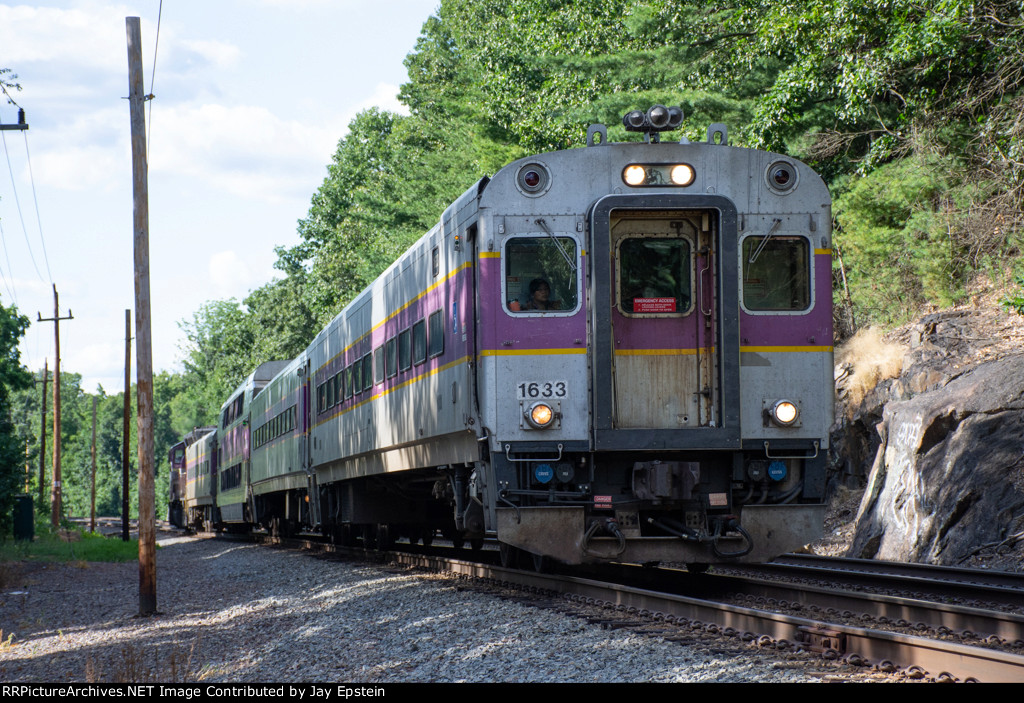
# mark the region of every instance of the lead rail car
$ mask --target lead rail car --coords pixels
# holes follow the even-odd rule
[[[807,166],[784,155],[730,146],[724,125],[711,125],[706,143],[660,141],[666,110],[658,106],[624,121],[645,134],[643,143],[608,143],[604,126],[591,126],[586,147],[522,158],[473,186],[445,211],[440,221],[351,303],[254,398],[243,434],[252,453],[252,470],[245,486],[247,519],[271,527],[321,530],[339,540],[386,544],[398,537],[429,540],[439,531],[458,543],[496,536],[507,559],[520,552],[573,564],[613,560],[686,562],[761,561],[806,543],[821,534],[828,434],[832,418],[831,200],[822,179]]]

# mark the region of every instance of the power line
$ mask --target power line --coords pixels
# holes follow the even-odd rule
[[[148,104],[149,111],[146,142],[147,162],[148,163],[151,139],[152,119],[152,101],[154,97],[153,90],[155,82],[155,76],[160,30],[162,15],[162,0],[160,0],[158,11],[158,20],[154,53],[153,64],[151,74],[150,90],[146,97]]]
[[[34,256],[27,232],[20,202],[18,195],[10,157],[4,133],[0,130],[0,139],[2,139],[3,143],[16,204],[26,242],[32,262],[37,274],[41,280],[45,281],[40,272]]]
[[[27,131],[23,132],[25,140],[25,147],[30,180],[37,219],[37,223],[41,245],[48,274],[51,284],[52,282],[52,273],[49,266],[48,257],[45,245],[45,240],[43,234],[38,201],[35,187],[27,136]]]
[[[8,284],[8,276],[3,276],[4,284],[13,301],[17,306],[18,301],[14,290],[13,273],[9,258],[9,253],[6,244],[6,239],[2,224],[2,219],[0,219],[0,242],[2,242],[5,258],[7,265],[8,275],[10,278],[10,284]],[[0,268],[0,277],[3,273],[2,268]]]

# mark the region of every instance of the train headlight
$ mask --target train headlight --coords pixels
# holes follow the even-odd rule
[[[671,181],[676,185],[686,186],[692,183],[694,179],[695,175],[693,168],[687,164],[680,164],[672,167],[670,174]]]
[[[643,185],[645,183],[647,175],[646,170],[643,166],[634,164],[627,167],[624,172],[623,177],[625,181],[628,185],[635,186]]]
[[[787,427],[793,425],[797,421],[799,414],[796,404],[791,401],[783,399],[775,402],[772,406],[770,412],[770,416],[773,422],[778,425],[783,427]]]
[[[685,163],[648,163],[638,164],[634,163],[626,166],[622,172],[622,178],[624,183],[631,187],[661,187],[688,186],[694,183],[696,174],[693,166]]]
[[[548,404],[542,401],[538,401],[529,405],[524,414],[525,418],[531,427],[538,429],[544,429],[552,425],[556,416],[553,408]]]

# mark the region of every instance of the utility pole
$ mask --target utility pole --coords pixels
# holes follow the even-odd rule
[[[48,371],[48,359],[44,363],[44,372],[42,382],[42,393],[41,404],[42,406],[40,439],[41,445],[39,457],[39,499],[40,509],[42,509],[44,498],[45,474],[45,442],[46,420],[47,385]]]
[[[51,525],[58,528],[62,512],[61,439],[60,353],[59,326],[60,321],[74,319],[70,309],[67,317],[59,317],[59,300],[55,283],[53,287],[54,297],[54,318],[41,318],[41,313],[37,313],[38,322],[53,321],[55,333],[55,364],[54,397],[54,437],[53,460],[53,486],[51,496]]]
[[[95,494],[96,472],[96,419],[97,399],[94,395],[92,398],[92,434],[91,457],[92,468],[91,475],[91,501],[90,524],[90,532],[96,533],[96,499]]]
[[[23,108],[19,108],[18,113],[18,122],[15,124],[0,124],[0,131],[24,131],[29,129],[29,125],[25,122],[25,113]]]
[[[152,364],[152,348],[150,312],[148,205],[148,167],[146,149],[144,102],[151,97],[144,94],[141,48],[140,18],[128,16],[126,23],[128,49],[134,212],[134,251],[136,307],[138,437],[139,477],[139,593],[140,615],[151,615],[157,612],[156,588],[154,454]]]
[[[122,540],[127,542],[129,538],[129,463],[130,441],[129,431],[131,415],[130,384],[131,336],[130,310],[125,310],[125,358],[123,414],[122,481]]]

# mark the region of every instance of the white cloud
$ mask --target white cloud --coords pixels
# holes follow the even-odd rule
[[[208,263],[209,283],[217,298],[238,297],[256,285],[259,285],[262,281],[257,280],[250,268],[234,251],[229,250],[216,253],[211,256]]]
[[[125,5],[94,3],[85,3],[75,9],[63,9],[25,6],[0,6],[0,46],[4,47],[4,61],[9,68],[27,63],[68,61],[78,67],[89,67],[124,71],[127,59],[125,17],[138,13]]]
[[[194,40],[186,40],[181,42],[181,46],[205,59],[210,63],[220,67],[224,67],[236,64],[241,56],[241,51],[237,46],[223,42]]]
[[[169,106],[155,111],[150,152],[150,172],[182,175],[203,181],[210,187],[249,198],[279,202],[297,197],[306,198],[318,179],[322,178],[323,170],[338,136],[338,127],[310,124],[282,118],[263,107],[248,105],[230,106],[215,104]]]

